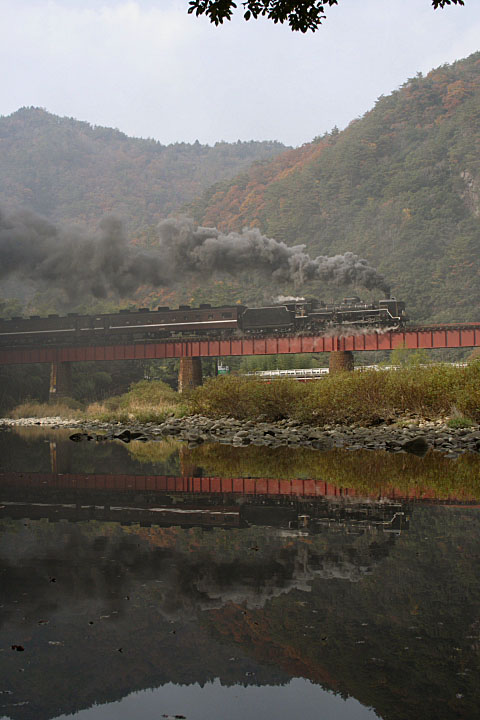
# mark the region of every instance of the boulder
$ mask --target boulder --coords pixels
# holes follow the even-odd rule
[[[402,444],[402,449],[407,452],[414,454],[422,458],[427,452],[430,446],[424,436],[417,436],[410,440],[408,440]]]

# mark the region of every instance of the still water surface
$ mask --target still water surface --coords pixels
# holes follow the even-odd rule
[[[477,456],[447,460],[432,452],[424,458],[375,452],[268,451],[263,448],[202,447],[189,451],[176,442],[140,443],[72,443],[65,432],[36,429],[0,433],[0,717],[21,720],[74,717],[78,720],[142,719],[182,716],[189,720],[318,718],[345,720],[389,720],[473,718],[480,714],[480,464]]]

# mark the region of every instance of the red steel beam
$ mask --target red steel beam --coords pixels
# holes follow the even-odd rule
[[[216,340],[200,340],[170,341],[146,343],[142,342],[113,345],[103,345],[57,348],[9,349],[0,350],[0,364],[102,361],[145,359],[158,359],[192,357],[207,357],[331,352],[338,350],[366,351],[379,350],[390,350],[400,347],[419,349],[476,347],[480,345],[480,324],[457,327],[416,328],[382,333],[368,333],[342,337],[336,336],[297,336]]]

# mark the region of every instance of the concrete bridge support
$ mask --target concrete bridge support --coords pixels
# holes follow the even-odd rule
[[[180,365],[178,389],[180,393],[193,389],[202,384],[202,372],[201,357],[185,357],[180,359]]]
[[[329,362],[329,371],[331,374],[344,371],[354,371],[354,356],[352,351],[337,350],[330,353]]]
[[[52,403],[63,397],[71,397],[71,362],[63,362],[53,361],[51,364],[49,398],[49,402]]]

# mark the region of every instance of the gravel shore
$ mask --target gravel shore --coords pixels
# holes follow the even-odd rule
[[[410,452],[421,456],[431,448],[453,458],[464,452],[480,452],[480,426],[452,430],[444,421],[411,420],[404,423],[384,424],[366,428],[353,426],[327,425],[322,428],[299,424],[293,421],[285,420],[273,423],[240,421],[225,417],[214,420],[199,415],[180,418],[170,417],[162,423],[138,423],[134,421],[128,424],[63,419],[59,417],[44,418],[0,419],[0,428],[39,426],[54,429],[72,429],[71,440],[76,442],[87,441],[99,442],[116,439],[124,442],[137,441],[158,441],[171,436],[185,442],[192,448],[206,442],[216,442],[237,447],[251,445],[274,447],[289,446],[326,450],[332,447],[342,447],[353,451],[363,449],[397,452]]]

